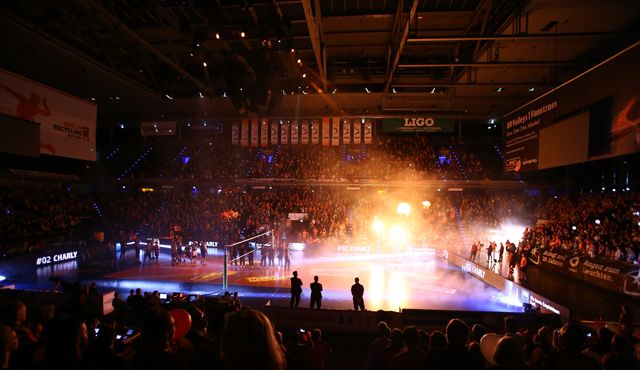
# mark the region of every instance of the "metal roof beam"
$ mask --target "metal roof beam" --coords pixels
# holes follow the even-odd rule
[[[398,68],[408,69],[423,68],[437,68],[460,67],[486,67],[490,68],[518,66],[531,67],[544,67],[560,65],[578,65],[579,63],[568,61],[506,61],[504,62],[484,62],[462,63],[431,63],[409,64],[402,64],[398,65]]]
[[[398,67],[399,60],[403,49],[408,37],[410,26],[416,14],[417,7],[419,0],[414,0],[403,30],[402,36],[400,39],[399,43],[395,49],[395,51],[391,66],[387,75],[384,91],[388,92],[390,86],[397,67]]]
[[[326,71],[326,54],[321,25],[321,18],[319,2],[320,1],[316,0],[315,15],[313,14],[311,0],[302,0],[301,2],[307,23],[309,33],[318,69],[318,75],[322,85],[323,90],[326,91],[327,86]]]
[[[211,94],[209,87],[205,85],[173,61],[127,26],[119,19],[95,0],[88,0],[86,3],[104,17],[116,27],[121,30],[147,49],[157,55],[162,61],[195,84],[199,89],[208,93]]]
[[[597,32],[593,33],[559,33],[531,34],[509,35],[494,35],[488,36],[480,35],[460,36],[422,37],[411,38],[406,41],[409,43],[415,44],[422,43],[446,43],[472,41],[522,41],[543,40],[547,39],[551,40],[560,39],[573,39],[596,38],[605,38],[637,35],[637,33],[623,32]]]

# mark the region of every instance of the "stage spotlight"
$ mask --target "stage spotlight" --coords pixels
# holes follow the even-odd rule
[[[377,234],[379,235],[380,234],[384,231],[384,223],[381,221],[377,219],[373,221],[372,227],[373,231]]]
[[[595,222],[595,224],[600,225],[601,221],[598,219],[596,219]]]
[[[404,202],[400,202],[402,203],[399,203],[396,209],[397,213],[407,216],[409,215],[411,211],[411,207],[408,203]]]
[[[406,241],[406,233],[403,227],[399,225],[394,225],[390,228],[389,233],[389,237],[390,241],[397,243],[402,243]]]

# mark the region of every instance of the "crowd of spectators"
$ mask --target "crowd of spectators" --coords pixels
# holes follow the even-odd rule
[[[50,238],[68,235],[76,228],[92,216],[90,197],[85,194],[75,192],[68,188],[42,187],[38,188],[26,187],[3,187],[0,190],[0,239],[4,244],[9,243],[28,241],[32,243],[39,240],[55,241]]]
[[[579,369],[590,370],[622,370],[639,368],[639,353],[636,349],[637,339],[624,330],[587,327],[573,321],[561,326],[536,324],[522,328],[517,317],[505,316],[503,329],[491,334],[481,321],[471,326],[461,319],[453,317],[440,328],[432,324],[427,328],[412,326],[391,329],[384,320],[377,324],[377,335],[359,336],[332,332],[329,342],[323,337],[322,324],[309,319],[310,330],[281,330],[262,312],[243,306],[238,296],[227,293],[223,296],[192,301],[180,295],[164,300],[158,292],[131,291],[126,300],[116,294],[112,303],[114,310],[106,316],[89,314],[85,303],[91,295],[100,295],[94,285],[88,288],[75,283],[64,288],[65,304],[56,306],[44,303],[38,308],[34,302],[30,307],[16,300],[3,302],[0,323],[0,365],[4,369],[48,369],[52,368],[113,370],[151,368],[159,370],[168,369],[306,370],[337,369],[335,359],[342,356],[368,370],[438,370],[442,369],[541,370]],[[364,348],[355,352],[330,344],[339,341],[342,335],[351,343],[350,348]]]
[[[640,239],[637,226],[639,218],[635,203],[635,193],[584,193],[573,196],[551,197],[545,201],[542,196],[515,191],[491,194],[480,190],[460,192],[418,191],[411,194],[404,189],[386,191],[381,194],[378,189],[362,189],[356,192],[334,187],[278,187],[259,189],[237,186],[212,186],[204,188],[166,189],[157,188],[152,192],[140,192],[136,189],[89,193],[67,187],[0,187],[0,234],[5,252],[8,244],[26,250],[43,243],[88,236],[79,229],[105,230],[110,241],[127,241],[132,233],[145,237],[167,237],[172,225],[181,225],[186,240],[215,240],[223,243],[254,235],[261,231],[276,229],[289,235],[289,240],[310,243],[328,242],[347,243],[371,242],[376,236],[370,225],[376,217],[394,214],[397,201],[409,199],[415,208],[406,225],[413,226],[414,244],[459,246],[464,253],[473,240],[493,241],[487,231],[508,222],[530,226],[524,231],[521,248],[531,253],[558,249],[569,253],[639,263]],[[303,213],[303,222],[291,223],[289,213]],[[421,205],[423,198],[429,201],[428,206]]]
[[[231,145],[226,137],[219,135],[202,135],[186,138],[183,144],[177,145],[174,138],[152,140],[142,146],[130,144],[131,153],[127,157],[123,150],[114,158],[104,159],[113,168],[114,177],[157,178],[218,179],[263,178],[319,180],[358,180],[363,179],[388,180],[439,180],[446,179],[457,180],[486,179],[486,172],[480,160],[465,151],[457,152],[452,146],[442,147],[436,152],[426,136],[409,137],[397,136],[376,136],[371,144],[329,146],[315,145],[283,145],[264,147],[244,147]],[[126,163],[131,166],[123,171],[115,163]]]
[[[336,192],[320,189],[286,189],[256,190],[239,187],[213,188],[200,190],[141,193],[112,193],[104,194],[100,202],[104,206],[104,218],[109,221],[105,224],[110,230],[109,234],[120,238],[129,236],[131,231],[154,237],[168,236],[168,227],[176,224],[181,226],[185,239],[203,239],[227,242],[239,240],[240,234],[245,237],[276,228],[291,229],[291,222],[287,221],[289,213],[304,213],[307,221],[297,236],[309,241],[326,240],[344,233],[347,208],[347,198],[344,192]]]
[[[619,193],[583,193],[569,197],[551,198],[539,208],[540,219],[545,221],[527,229],[523,236],[524,248],[532,251],[555,250],[560,250],[576,255],[587,255],[593,258],[597,257],[640,264],[639,254],[640,250],[639,220],[635,193],[627,192]]]

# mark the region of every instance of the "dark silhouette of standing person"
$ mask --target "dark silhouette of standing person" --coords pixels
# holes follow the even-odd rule
[[[314,276],[314,282],[310,284],[311,291],[310,306],[313,309],[316,305],[319,310],[321,307],[322,293],[322,284],[318,283],[318,276]]]
[[[359,279],[357,276],[355,279],[355,284],[353,284],[351,288],[351,292],[353,297],[354,310],[358,310],[359,309],[364,311],[365,307],[363,298],[364,292],[364,286],[359,283]]]
[[[302,291],[302,284],[303,286],[302,280],[298,278],[298,273],[299,272],[295,271],[293,273],[293,277],[290,278],[291,282],[291,294],[290,307],[298,307],[300,298]]]

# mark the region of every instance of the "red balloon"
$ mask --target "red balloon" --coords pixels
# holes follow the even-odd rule
[[[183,337],[188,333],[191,328],[192,324],[192,320],[191,316],[187,310],[181,309],[173,309],[168,312],[173,318],[175,322],[174,340],[177,340]]]

